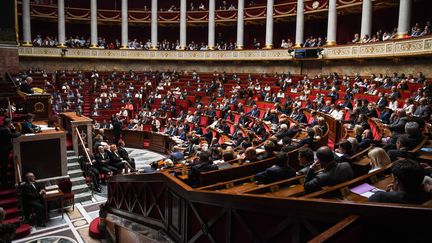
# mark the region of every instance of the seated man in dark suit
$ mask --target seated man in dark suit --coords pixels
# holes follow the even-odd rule
[[[94,155],[96,163],[95,162],[95,167],[97,168],[99,172],[108,175],[116,174],[120,171],[117,168],[110,165],[110,159],[108,154],[105,150],[103,146],[100,146],[96,149],[98,149],[98,152]]]
[[[308,145],[310,146],[314,141],[315,133],[313,129],[309,128],[308,127],[307,132],[308,136],[304,138],[299,141],[298,140],[298,145],[296,146],[300,147],[304,145]]]
[[[188,176],[193,186],[197,186],[199,183],[199,176],[201,172],[206,172],[216,170],[219,168],[217,166],[213,164],[213,162],[211,158],[211,154],[207,151],[202,151],[199,156],[199,159],[198,164],[192,166],[188,174]]]
[[[125,173],[128,173],[128,171],[133,172],[137,172],[129,163],[120,156],[116,145],[114,144],[113,143],[110,147],[110,151],[108,153],[110,161],[109,164],[114,167],[118,169],[120,171],[123,169],[125,169]]]
[[[34,80],[30,77],[28,77],[21,83],[20,87],[20,91],[21,91],[28,94],[32,94],[34,93],[30,86],[30,85],[33,81]]]
[[[359,144],[358,145],[358,149],[359,151],[365,149],[370,146],[373,142],[372,134],[371,130],[367,129],[368,130],[364,130],[361,136],[361,140]]]
[[[46,193],[45,189],[43,185],[35,181],[35,177],[33,173],[30,172],[25,175],[26,182],[22,186],[22,190],[21,192],[22,196],[22,200],[24,212],[28,213],[35,212],[36,214],[36,220],[37,226],[45,227],[45,208],[42,202],[42,196]]]
[[[298,151],[298,156],[299,164],[304,167],[295,174],[299,175],[303,175],[306,174],[310,166],[313,164],[314,160],[314,152],[309,148],[303,148]]]
[[[84,171],[85,177],[90,177],[92,181],[93,185],[93,190],[97,192],[101,192],[101,190],[99,178],[99,172],[95,166],[96,160],[94,159],[94,155],[92,154],[88,148],[86,148],[88,154],[90,159],[90,161],[89,162],[85,155],[81,157],[79,163],[80,161],[80,166],[83,171]]]
[[[269,141],[267,141],[264,145],[264,149],[265,149],[264,153],[258,156],[258,160],[262,160],[274,157],[275,156],[274,152],[276,148],[276,146],[273,142]]]
[[[398,203],[421,204],[427,201],[432,198],[423,190],[422,184],[425,176],[425,171],[417,162],[412,160],[406,159],[407,160],[397,161],[392,167],[393,182],[389,186],[389,191],[385,192],[377,192],[368,199],[368,201],[373,202],[394,203]]]
[[[403,135],[398,137],[396,144],[396,149],[392,149],[387,151],[388,154],[392,162],[398,160],[398,158],[409,158],[411,159],[415,157],[415,154],[410,153],[409,150],[410,145],[411,147],[410,140],[407,135]]]
[[[295,176],[295,170],[288,165],[288,156],[283,152],[276,154],[276,159],[275,163],[276,164],[271,167],[266,169],[266,170],[256,174],[254,179],[258,182],[265,183],[265,184],[284,179],[288,179]]]
[[[314,162],[310,167],[306,175],[304,185],[305,192],[309,193],[320,190],[323,186],[331,186],[353,179],[353,171],[349,163],[344,162],[340,163],[336,163],[334,158],[334,154],[330,148],[325,146],[319,148],[316,152],[317,161]]]
[[[122,159],[127,161],[131,166],[134,169],[136,169],[136,166],[134,158],[130,158],[128,153],[125,148],[125,142],[122,140],[119,141],[119,146],[117,147],[118,151],[119,154]]]

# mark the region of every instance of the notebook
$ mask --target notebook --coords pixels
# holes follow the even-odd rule
[[[355,193],[367,198],[371,197],[374,194],[378,191],[384,191],[382,190],[377,188],[367,183],[364,183],[356,187],[350,189],[351,192]]]

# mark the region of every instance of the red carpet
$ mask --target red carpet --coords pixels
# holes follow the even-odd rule
[[[0,206],[4,209],[6,213],[5,218],[2,223],[6,224],[11,223],[15,224],[20,222],[21,212],[18,206],[18,203],[14,186],[11,186],[7,188],[4,187],[0,188]],[[21,224],[16,230],[16,234],[15,239],[23,238],[28,235],[31,231],[31,226],[26,224]],[[8,173],[9,183],[14,183],[15,181],[13,167],[13,162],[12,157],[10,154],[8,168]]]

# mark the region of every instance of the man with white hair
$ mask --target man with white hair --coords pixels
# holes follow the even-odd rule
[[[34,93],[30,86],[30,85],[33,81],[32,77],[28,76],[21,84],[20,87],[20,91],[28,94],[32,94]]]

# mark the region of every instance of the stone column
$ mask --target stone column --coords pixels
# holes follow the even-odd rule
[[[244,0],[238,0],[238,4],[237,21],[237,32],[236,49],[238,50],[242,50],[244,47]]]
[[[151,50],[157,50],[158,34],[158,9],[157,0],[152,0],[151,3]]]
[[[209,12],[208,19],[209,17],[208,32],[208,48],[209,50],[213,50],[215,46],[215,0],[209,0],[209,6],[208,8]]]
[[[410,27],[412,1],[410,0],[400,0],[399,14],[398,27],[398,31],[397,38],[402,38],[406,37],[409,33]]]
[[[25,46],[32,46],[31,29],[30,10],[30,0],[23,0],[22,3],[22,21],[23,27],[22,25],[23,33],[23,41],[22,45]]]
[[[266,22],[266,32],[265,45],[264,49],[272,49],[273,47],[273,12],[274,0],[267,0]]]
[[[327,45],[336,45],[337,25],[337,17],[336,0],[329,0],[328,20],[327,39]]]
[[[362,38],[366,35],[367,35],[371,36],[372,32],[372,0],[363,0],[362,16],[361,29],[361,33],[360,38]]]
[[[180,48],[181,50],[185,50],[187,45],[187,0],[180,0]]]
[[[65,39],[66,41],[65,34],[65,19],[64,4],[64,0],[58,0],[58,47],[65,47]]]
[[[91,0],[91,39],[90,48],[97,48],[98,41],[97,18],[97,0]]]
[[[304,41],[304,0],[297,0],[297,4],[296,21],[296,32],[295,47],[301,47]]]
[[[128,0],[122,0],[121,4],[121,49],[128,49]]]

